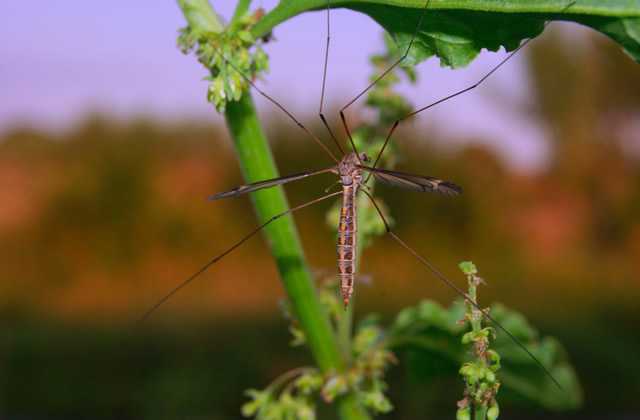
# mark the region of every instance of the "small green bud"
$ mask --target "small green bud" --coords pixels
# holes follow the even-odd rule
[[[238,38],[244,42],[250,45],[254,43],[254,39],[250,32],[245,30],[242,30],[237,33]]]
[[[292,324],[289,328],[289,332],[291,333],[292,337],[292,339],[289,344],[292,347],[298,347],[304,345],[306,342],[306,338],[303,330],[293,325]]]
[[[487,412],[487,419],[490,420],[495,420],[498,418],[499,414],[499,408],[498,403],[494,400],[489,408]]]
[[[464,364],[458,372],[464,377],[468,384],[473,385],[480,381],[484,376],[484,371],[485,369],[474,362],[470,362]]]
[[[486,352],[487,357],[491,364],[491,368],[495,371],[499,369],[500,367],[501,358],[499,354],[494,350],[489,349]]]
[[[237,101],[241,98],[244,85],[244,81],[238,73],[233,73],[228,77],[230,96],[232,100]]]
[[[313,393],[321,389],[323,384],[323,380],[322,376],[318,373],[307,373],[302,375],[295,381],[295,385],[298,390],[303,394],[308,395]]]
[[[207,100],[214,105],[219,112],[223,112],[225,108],[227,95],[225,89],[225,83],[223,77],[216,77],[210,82],[207,93]]]
[[[314,407],[310,404],[301,402],[298,406],[295,413],[295,418],[302,420],[315,420],[316,416]]]
[[[464,274],[467,275],[476,275],[477,273],[477,269],[474,263],[470,261],[466,261],[459,264],[459,267]]]
[[[257,48],[255,53],[254,56],[254,61],[256,69],[257,72],[266,71],[268,68],[268,57],[267,55],[262,48]]]
[[[484,328],[478,332],[478,337],[484,339],[488,339],[492,334],[493,336],[494,332],[493,328],[489,327],[486,327]]]
[[[487,381],[491,383],[495,382],[496,378],[496,376],[494,372],[488,369],[486,369],[485,373],[485,377]]]
[[[464,344],[469,344],[474,341],[474,340],[476,336],[474,332],[472,331],[471,331],[464,334],[461,341],[463,345]]]
[[[268,68],[268,60],[266,54],[256,45],[254,49],[255,40],[250,30],[255,21],[251,19],[243,19],[240,25],[232,25],[219,32],[212,32],[196,31],[189,27],[182,29],[178,37],[178,46],[185,53],[191,51],[195,48],[198,60],[206,67],[214,78],[208,89],[207,98],[216,108],[220,113],[225,110],[227,102],[239,100],[247,87],[247,83],[245,79],[252,80]]]
[[[270,403],[271,399],[271,395],[269,392],[252,389],[250,389],[244,392],[252,400],[242,405],[241,410],[243,417],[251,417],[255,415],[258,411]]]
[[[390,412],[393,408],[391,403],[381,391],[376,390],[376,391],[365,392],[361,393],[361,399],[364,406],[372,410],[377,413],[386,413]]]

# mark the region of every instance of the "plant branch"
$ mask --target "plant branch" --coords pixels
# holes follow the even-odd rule
[[[248,10],[252,0],[239,0],[236,6],[231,22],[232,23],[236,22],[237,20],[241,18],[246,14]]]
[[[334,335],[327,317],[318,300],[293,220],[289,215],[280,221],[276,221],[265,229],[265,234],[268,240],[285,288],[290,299],[295,313],[301,324],[312,352],[320,369],[324,372],[343,369],[344,364],[340,356]],[[269,146],[260,126],[250,94],[246,92],[239,102],[229,102],[225,115],[226,121],[231,133],[244,177],[248,183],[279,176],[274,163]],[[273,215],[286,210],[288,206],[282,187],[262,190],[254,193],[251,198],[259,220],[263,223]]]
[[[190,26],[195,30],[214,32],[221,32],[224,28],[224,27],[218,16],[212,8],[207,0],[178,0],[178,4]]]

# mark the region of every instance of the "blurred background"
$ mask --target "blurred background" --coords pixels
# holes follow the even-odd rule
[[[0,4],[0,92],[0,324],[0,419],[62,419],[239,418],[244,389],[264,386],[281,372],[310,361],[304,350],[290,349],[287,325],[278,308],[284,293],[263,239],[253,239],[161,309],[148,324],[137,328],[134,321],[170,288],[256,224],[248,198],[212,203],[204,197],[242,182],[223,121],[205,101],[205,73],[193,57],[185,57],[174,47],[178,28],[185,24],[174,2],[59,3],[42,1]],[[585,409],[544,418],[640,418],[639,309],[640,277],[640,68],[605,37],[572,24],[556,24],[481,88],[415,119],[398,131],[399,169],[454,180],[466,193],[456,200],[378,189],[391,211],[400,233],[451,277],[458,278],[457,262],[472,258],[489,284],[480,291],[481,302],[499,301],[526,314],[542,333],[557,336],[567,349],[584,387]],[[323,133],[315,115],[319,98],[323,42],[323,15],[313,12],[280,25],[267,49],[272,69],[261,84],[318,133]],[[395,243],[381,237],[364,253],[362,270],[372,281],[357,288],[357,314],[376,312],[389,320],[401,308],[428,297],[447,304],[455,298]],[[334,14],[328,93],[334,111],[364,86],[371,71],[366,57],[383,49],[381,30],[365,17],[338,9]],[[395,420],[451,414],[463,388],[445,389],[413,382],[400,364],[391,376]],[[264,101],[256,99],[282,174],[325,166],[312,142]],[[432,60],[419,66],[420,83],[401,88],[417,106],[475,81],[505,54],[485,53],[466,70],[451,72]],[[320,278],[335,271],[335,239],[325,219],[329,203],[296,214],[307,257]],[[333,178],[297,182],[286,189],[291,203],[302,203],[320,194]],[[541,418],[544,414],[510,405],[503,418]],[[349,115],[355,126],[368,115],[358,107]],[[212,3],[221,14],[229,16],[234,5]]]

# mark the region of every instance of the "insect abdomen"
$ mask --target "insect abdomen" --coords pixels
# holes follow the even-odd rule
[[[356,211],[355,188],[352,186],[343,186],[343,199],[338,230],[338,243],[337,247],[338,261],[338,266],[341,288],[341,292],[345,306],[347,306],[353,291],[355,271],[355,261],[357,245],[357,228]]]

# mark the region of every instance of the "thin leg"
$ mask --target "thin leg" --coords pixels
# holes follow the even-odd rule
[[[306,127],[290,112],[276,100],[262,90],[246,75],[225,57],[220,53],[216,51],[217,54],[245,80],[253,88],[261,95],[272,103],[287,115],[299,127],[309,135],[329,156],[334,162],[338,163],[339,161],[331,150],[314,134]]]
[[[376,168],[380,158],[386,147],[393,133],[399,124],[401,120],[396,120],[392,126],[386,138],[384,143],[377,155],[372,166],[372,168]],[[373,173],[373,171],[370,171],[365,181],[365,185],[369,180]]]
[[[197,271],[179,284],[148,310],[144,314],[137,323],[142,323],[163,304],[179,291],[190,283],[206,271],[210,267],[237,248],[260,231],[265,227],[274,221],[288,214],[312,205],[329,198],[342,194],[342,191],[338,191],[318,198],[308,202],[289,209],[272,217],[268,220],[257,227],[234,244],[226,250],[209,261]]]
[[[353,152],[355,152],[360,165],[363,165],[360,155],[357,149],[353,139],[349,128],[343,111],[340,111],[340,117],[344,128],[346,132],[350,142]]]
[[[382,212],[373,198],[366,190],[362,190],[368,197],[373,204],[384,224],[388,234],[410,253],[433,274],[447,285],[451,289],[481,312],[485,318],[501,330],[518,346],[534,360],[559,389],[563,389],[560,384],[550,372],[531,351],[510,332],[496,320],[479,306],[470,296],[449,279],[427,260],[400,238],[396,233],[392,231]]]
[[[534,38],[529,38],[521,44],[506,57],[491,69],[476,82],[469,86],[444,97],[433,102],[396,120],[389,132],[385,141],[374,162],[373,167],[375,168],[391,137],[397,126],[403,121],[421,112],[461,95],[474,89],[482,84],[492,75],[515,55],[528,45]],[[560,13],[565,11],[575,3],[575,0],[566,6]],[[550,22],[545,22],[543,28],[546,28]],[[368,182],[369,177],[367,177]]]
[[[327,14],[326,24],[326,39],[324,61],[321,95],[319,109],[319,116],[322,122],[327,129],[331,137],[338,148],[343,156],[344,155],[344,151],[341,146],[326,120],[323,112],[325,93],[329,51],[330,41],[330,0],[327,0],[327,6],[326,10]]]

